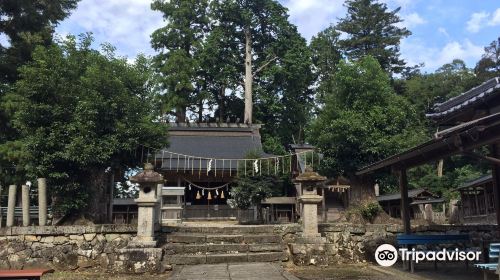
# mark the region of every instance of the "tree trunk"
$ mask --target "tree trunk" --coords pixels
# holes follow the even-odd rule
[[[184,123],[186,119],[186,108],[179,106],[176,110],[176,121],[180,123]]]
[[[368,201],[376,201],[375,191],[373,187],[375,183],[371,177],[367,176],[364,177],[352,175],[348,177],[350,184],[350,192],[349,205],[353,205],[362,204]]]
[[[222,85],[220,90],[219,105],[219,116],[220,122],[224,122],[224,108],[225,94],[225,87],[223,86]]]
[[[200,100],[198,106],[199,107],[198,110],[198,120],[199,122],[203,122],[203,100]]]
[[[102,223],[106,222],[107,218],[108,207],[110,203],[111,199],[109,194],[107,190],[109,186],[108,174],[105,173],[105,169],[96,167],[89,169],[88,174],[84,180],[84,187],[88,189],[89,195],[88,205],[85,210],[83,214],[95,223]]]
[[[245,32],[245,89],[245,106],[244,119],[244,123],[251,124],[252,122],[252,109],[253,104],[252,97],[252,86],[253,82],[252,65],[252,40],[250,31],[250,27],[246,27]]]

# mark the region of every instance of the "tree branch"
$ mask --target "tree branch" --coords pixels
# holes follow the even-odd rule
[[[276,60],[279,57],[275,56],[266,62],[252,73],[253,77],[254,76],[261,71],[268,65],[272,62]]]

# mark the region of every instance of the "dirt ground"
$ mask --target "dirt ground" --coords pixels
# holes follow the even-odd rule
[[[43,276],[41,280],[90,280],[99,279],[122,280],[144,280],[148,279],[163,280],[169,278],[169,274],[155,275],[122,275],[102,273],[79,272],[75,271],[76,272],[57,272]]]
[[[368,265],[361,264],[359,265],[329,266],[330,267],[295,267],[287,269],[290,273],[303,280],[328,280],[332,279],[339,280],[376,280],[391,280],[402,279],[399,277],[389,275],[373,269]]]

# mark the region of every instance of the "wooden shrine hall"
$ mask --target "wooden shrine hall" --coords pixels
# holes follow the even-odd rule
[[[494,206],[497,218],[496,224],[500,226],[500,88],[500,78],[497,77],[489,80],[482,84],[466,92],[443,103],[435,104],[431,113],[426,116],[437,124],[441,130],[434,135],[433,139],[408,150],[362,168],[358,170],[357,175],[367,176],[371,173],[384,169],[391,169],[399,178],[399,185],[401,193],[401,216],[403,220],[405,234],[411,233],[410,214],[408,210],[410,206],[408,190],[407,170],[423,164],[433,162],[455,155],[461,155],[471,157],[491,164],[494,201]],[[487,156],[475,152],[474,150],[482,147],[488,147],[490,152]]]

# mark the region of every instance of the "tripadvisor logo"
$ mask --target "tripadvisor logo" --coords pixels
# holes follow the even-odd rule
[[[398,253],[395,247],[389,244],[382,244],[376,249],[375,254],[375,259],[377,263],[381,266],[388,267],[394,265],[397,261],[398,257]]]
[[[481,251],[462,251],[458,249],[450,250],[445,249],[433,251],[421,251],[413,249],[409,250],[406,248],[399,248],[399,255],[403,261],[415,261],[415,263],[422,261],[479,261]],[[389,244],[382,244],[375,250],[375,261],[381,266],[387,267],[395,264],[398,259],[398,250],[393,246]]]

